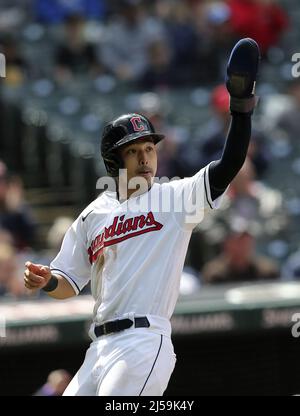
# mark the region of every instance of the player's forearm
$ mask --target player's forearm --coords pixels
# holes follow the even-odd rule
[[[53,290],[48,291],[47,289],[48,284],[44,289],[45,293],[49,296],[56,299],[66,299],[71,297],[76,296],[76,295],[75,291],[71,285],[63,276],[56,274],[52,274],[52,279],[49,286],[49,289],[51,289],[52,283],[57,287]],[[57,280],[57,286],[55,281],[55,280]]]
[[[243,114],[233,113],[232,119],[223,151],[222,158],[212,163],[209,168],[209,178],[211,190],[211,195],[213,200],[217,198],[227,187],[242,167],[246,158],[251,135],[251,114]]]

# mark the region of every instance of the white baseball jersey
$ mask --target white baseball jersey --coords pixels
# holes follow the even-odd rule
[[[103,322],[127,316],[132,313],[136,315],[152,315],[169,319],[173,313],[179,292],[180,279],[191,233],[195,225],[200,222],[205,212],[218,206],[221,198],[211,201],[208,171],[208,165],[191,177],[162,184],[154,183],[149,191],[120,203],[115,192],[105,191],[82,212],[65,235],[60,252],[51,264],[52,271],[65,277],[78,294],[91,278],[91,291],[96,302],[94,310],[94,323],[99,324]]]

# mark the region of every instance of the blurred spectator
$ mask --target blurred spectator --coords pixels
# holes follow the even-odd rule
[[[263,56],[271,46],[275,46],[278,42],[281,36],[288,27],[288,18],[285,12],[277,2],[277,0],[227,0],[231,13],[231,24],[234,32],[238,38],[250,37],[256,40],[260,47]]]
[[[225,237],[221,254],[215,259],[206,264],[202,271],[202,278],[204,283],[231,283],[247,281],[256,281],[261,280],[274,279],[279,277],[279,270],[277,266],[271,259],[257,255],[255,252],[255,237],[248,223],[240,220],[235,222],[230,223]]]
[[[215,215],[223,218],[225,217],[232,220],[235,218],[242,218],[252,223],[260,234],[273,237],[286,227],[287,223],[287,216],[282,195],[278,190],[273,189],[265,184],[255,180],[255,169],[250,159],[246,159],[245,163],[237,175],[233,180],[223,200],[223,208]]]
[[[194,84],[197,77],[195,77],[195,66],[197,59],[197,53],[199,46],[199,39],[198,39],[191,9],[187,6],[185,2],[181,1],[179,2],[172,2],[167,15],[164,19],[168,38],[172,54],[171,68],[173,72],[173,75],[171,79],[174,84],[176,83],[178,87]]]
[[[59,369],[53,371],[48,374],[47,380],[32,396],[61,396],[70,382],[72,378],[71,374],[67,371],[63,369]]]
[[[3,79],[4,83],[10,86],[19,86],[23,84],[26,79],[28,79],[29,71],[29,67],[27,63],[22,55],[19,50],[17,41],[12,35],[8,34],[2,34],[0,37],[0,52],[4,54],[6,62],[6,75]]]
[[[297,250],[297,251],[291,254],[283,265],[282,268],[282,279],[285,280],[299,280],[300,278],[300,249]]]
[[[40,263],[50,265],[50,263],[58,253],[61,247],[62,242],[65,234],[74,221],[74,218],[61,216],[56,218],[49,230],[47,236],[47,248],[38,254],[36,259],[36,263]]]
[[[14,245],[20,250],[25,248],[34,246],[35,242],[35,234],[36,228],[29,209],[24,200],[22,183],[19,177],[9,177],[8,174],[6,165],[0,160],[0,227],[8,231],[12,234],[14,241]]]
[[[14,272],[14,266],[11,261],[13,257],[13,251],[12,247],[8,244],[2,243],[0,243],[0,296],[2,296],[8,293],[8,283],[11,279]]]
[[[156,18],[148,16],[145,12],[143,4],[140,0],[120,0],[119,5],[119,14],[115,15],[107,26],[105,34],[106,37],[103,46],[101,54],[101,59],[106,66],[119,80],[126,81],[135,81],[139,79],[145,71],[148,64],[147,52],[149,45],[158,40],[165,40],[165,35],[164,28]]]
[[[96,75],[104,70],[103,69],[97,59],[96,52],[93,45],[85,40],[84,35],[84,29],[85,21],[83,17],[79,15],[72,14],[67,17],[65,21],[65,38],[63,43],[57,47],[55,55],[56,70],[58,78],[63,81],[72,78],[73,75]]]
[[[75,219],[70,217],[59,217],[57,218],[56,218],[48,233],[47,240],[48,246],[52,254],[56,256],[61,247],[62,242],[65,235],[67,231],[71,226],[73,223]]]
[[[216,245],[213,241],[208,239],[204,231],[201,227],[197,226],[193,231],[191,236],[185,261],[185,267],[187,267],[194,272],[191,272],[198,276],[202,269],[204,265],[218,254],[219,254]],[[215,224],[212,224],[212,227],[215,231]]]
[[[158,40],[150,44],[147,50],[148,54],[148,58],[149,63],[141,77],[139,81],[140,87],[145,90],[150,90],[160,88],[167,88],[175,84],[176,78],[174,75],[178,71],[178,67],[174,72],[174,68],[171,64],[171,51],[168,45],[164,41]]]
[[[284,200],[280,191],[273,189],[265,184],[255,180],[255,171],[253,165],[249,159],[246,159],[245,163],[238,174],[231,183],[229,188],[223,198],[222,207],[218,210],[216,210],[197,227],[192,234],[189,246],[187,258],[187,263],[200,273],[205,261],[209,261],[219,255],[222,250],[222,242],[224,239],[224,223],[235,223],[237,222],[246,223],[252,234],[255,234],[256,242],[260,249],[264,246],[276,238],[280,240],[282,236],[288,229],[288,223],[289,219],[284,204]]]
[[[8,0],[10,1],[1,0],[0,5],[0,11],[1,9],[0,18],[0,32],[5,32],[16,33],[21,26],[26,21],[27,15],[27,11],[30,10],[32,3],[31,5],[32,0],[22,0],[22,4],[18,1]]]
[[[21,274],[16,253],[14,249],[10,244],[6,243],[0,243],[0,296],[6,295],[10,297],[20,297],[26,294],[26,289],[24,289],[24,284],[20,278]]]
[[[14,240],[12,234],[8,231],[1,228],[0,229],[0,244],[3,244],[13,246],[14,242]]]
[[[286,133],[290,139],[294,141],[298,141],[299,134],[300,128],[300,78],[295,78],[289,83],[288,88],[288,94],[291,98],[292,103],[292,107],[282,113],[276,123],[276,125]]]
[[[202,128],[201,138],[197,139],[200,144],[198,149],[192,149],[194,155],[192,159],[191,171],[186,173],[189,175],[193,174],[201,167],[205,166],[213,160],[217,160],[221,157],[221,153],[226,139],[231,120],[229,109],[229,95],[225,86],[226,85],[219,85],[213,89],[211,97],[211,107],[213,112],[212,117]],[[255,173],[257,177],[261,178],[269,167],[270,159],[270,153],[267,148],[266,137],[259,131],[252,128],[252,134],[248,152],[248,156],[251,160],[255,168]]]
[[[223,81],[228,57],[235,41],[230,23],[231,12],[227,4],[222,1],[207,1],[200,2],[195,10],[194,17],[195,23],[197,30],[196,54],[197,58],[193,60],[192,64],[194,68],[195,78],[198,82],[214,84]]]
[[[79,13],[87,19],[103,19],[105,15],[106,9],[106,1],[104,0],[35,0],[34,9],[35,14],[38,20],[45,23],[59,23],[63,21],[70,14]]]

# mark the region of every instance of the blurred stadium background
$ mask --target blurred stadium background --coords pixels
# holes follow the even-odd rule
[[[92,310],[92,301],[88,286],[77,299],[61,302],[49,300],[45,294],[30,295],[24,290],[22,281],[24,260],[48,264],[58,251],[65,231],[80,212],[99,193],[95,181],[106,173],[100,157],[100,134],[104,124],[122,112],[143,112],[167,138],[159,149],[159,176],[184,177],[192,174],[220,155],[229,122],[228,97],[223,85],[227,58],[234,43],[242,37],[253,37],[261,46],[262,60],[257,90],[260,101],[253,120],[253,138],[247,162],[230,188],[222,209],[203,222],[193,233],[182,278],[181,293],[173,321],[175,350],[179,358],[166,395],[259,394],[297,394],[300,390],[300,366],[297,355],[300,342],[292,331],[294,314],[300,312],[300,196],[300,71],[296,69],[293,55],[300,52],[300,6],[297,0],[19,0],[0,0],[0,51],[6,59],[6,73],[0,82],[0,395],[43,395],[60,394],[62,385],[78,369],[89,341],[86,334]]]

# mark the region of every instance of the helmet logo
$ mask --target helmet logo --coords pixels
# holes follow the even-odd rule
[[[130,120],[131,123],[133,127],[133,130],[136,132],[144,131],[145,129],[145,128],[140,117],[138,116],[133,116]]]

